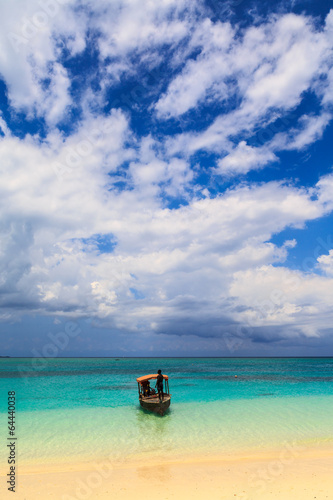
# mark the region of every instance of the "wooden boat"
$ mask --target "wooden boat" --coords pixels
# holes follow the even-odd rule
[[[163,393],[163,400],[160,402],[158,393],[153,389],[149,389],[149,381],[157,379],[158,374],[151,374],[149,375],[143,376],[136,379],[138,383],[139,398],[140,406],[146,410],[151,411],[158,414],[163,415],[170,406],[171,399],[171,395],[169,391],[168,375],[163,375],[164,382]]]

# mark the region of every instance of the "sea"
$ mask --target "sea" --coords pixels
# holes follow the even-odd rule
[[[223,456],[228,457],[241,453],[254,453],[264,450],[278,449],[284,446],[305,447],[320,447],[333,444],[333,358],[50,358],[0,358],[0,427],[2,444],[8,439],[7,410],[7,396],[9,391],[15,391],[15,433],[20,464],[46,465],[55,463],[70,467],[86,462],[108,460],[114,463],[128,463],[144,459],[148,462],[203,457]],[[139,404],[136,378],[147,374],[156,373],[158,369],[169,376],[170,391],[172,395],[170,410],[162,417],[143,410]],[[6,463],[7,450],[3,444],[0,449],[0,462]]]

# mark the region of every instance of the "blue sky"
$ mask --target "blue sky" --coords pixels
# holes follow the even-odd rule
[[[1,230],[0,309],[2,356],[276,356],[333,355],[333,233],[332,113],[333,95],[333,12],[326,1],[170,0],[141,1],[137,0],[51,0],[47,2],[16,0],[1,4],[0,107],[0,226]]]

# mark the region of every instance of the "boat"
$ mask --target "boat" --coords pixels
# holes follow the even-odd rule
[[[149,374],[136,379],[138,383],[139,401],[142,408],[149,411],[156,413],[163,416],[169,407],[171,400],[171,395],[169,392],[169,384],[167,375],[163,375],[163,399],[164,400],[160,401],[158,393],[154,389],[150,389],[150,380],[156,380],[158,375],[159,374]]]

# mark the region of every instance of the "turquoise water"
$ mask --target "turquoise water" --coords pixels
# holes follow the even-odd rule
[[[278,447],[285,442],[312,446],[333,443],[333,358],[245,359],[206,358],[124,359],[87,358],[43,359],[11,359],[0,359],[0,392],[1,396],[0,422],[1,438],[4,443],[8,433],[6,421],[7,391],[16,391],[18,449],[21,462],[37,463],[86,461],[110,458],[121,462],[144,457],[148,459],[175,459],[190,455],[232,454],[239,451]],[[169,376],[172,399],[170,411],[163,417],[144,412],[138,404],[136,377],[155,372],[160,368]],[[2,446],[0,457],[6,452]]]

